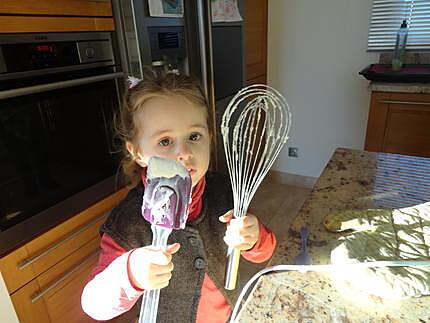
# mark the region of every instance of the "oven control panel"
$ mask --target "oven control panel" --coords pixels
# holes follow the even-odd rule
[[[73,34],[60,34],[44,36],[39,35],[29,35],[13,37],[7,37],[11,35],[0,35],[0,75],[23,72],[28,73],[32,71],[45,71],[55,69],[63,69],[66,67],[76,67],[80,65],[114,65],[114,57],[110,35],[108,33],[100,34],[77,35],[74,40]]]

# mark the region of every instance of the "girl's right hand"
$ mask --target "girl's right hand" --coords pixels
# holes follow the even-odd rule
[[[172,276],[172,271],[174,267],[172,261],[172,255],[178,251],[180,247],[180,243],[175,243],[168,246],[163,250],[156,249],[151,246],[142,247],[135,250],[131,253],[129,261],[129,272],[130,278],[136,287],[146,290],[159,289],[167,287]]]

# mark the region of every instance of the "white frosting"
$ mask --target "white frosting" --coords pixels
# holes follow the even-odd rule
[[[153,178],[160,177],[171,178],[177,175],[182,176],[180,177],[186,178],[188,173],[186,168],[182,164],[177,161],[169,159],[158,157],[150,157],[148,164],[148,169],[147,174],[148,178]]]

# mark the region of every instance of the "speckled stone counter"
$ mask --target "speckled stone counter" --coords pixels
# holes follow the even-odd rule
[[[329,264],[331,251],[342,233],[327,232],[322,223],[324,218],[329,212],[356,209],[379,208],[398,208],[420,204],[430,200],[430,158],[422,158],[390,154],[374,153],[340,148],[336,150],[290,228],[285,230],[286,234],[270,265],[285,264],[292,264],[300,248],[299,230],[305,224],[310,230],[309,251],[315,264]],[[239,322],[358,322],[430,322],[430,296],[399,301],[391,301],[367,295],[361,295],[352,291],[341,291],[336,288],[336,282],[326,273],[306,272],[285,272],[267,275],[260,278],[244,305],[239,317]],[[289,315],[296,310],[302,313],[300,317]]]
[[[380,92],[390,92],[411,93],[421,93],[430,94],[430,83],[391,83],[375,82],[371,82],[369,86],[371,91]]]

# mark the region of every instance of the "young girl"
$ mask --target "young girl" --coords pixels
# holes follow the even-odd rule
[[[134,187],[127,196],[111,213],[100,231],[102,235],[100,257],[82,294],[82,307],[87,314],[96,320],[108,320],[132,308],[145,290],[161,289],[157,319],[158,322],[226,322],[231,312],[232,295],[223,288],[227,245],[242,250],[241,254],[246,260],[258,263],[269,260],[277,243],[275,237],[252,213],[240,219],[233,218],[233,209],[232,193],[229,178],[220,174],[208,172],[212,136],[210,115],[205,97],[199,85],[188,76],[171,74],[163,78],[144,79],[127,91],[120,117],[120,134],[124,142],[126,154],[122,167]],[[186,229],[173,231],[169,238],[170,245],[162,251],[151,247],[152,237],[150,226],[141,215],[141,207],[146,181],[146,167],[150,156],[159,156],[180,161],[190,173],[193,188]]]

